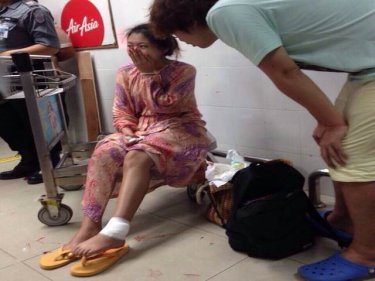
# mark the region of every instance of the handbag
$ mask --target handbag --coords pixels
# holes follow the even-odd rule
[[[233,203],[232,198],[232,184],[229,182],[218,187],[212,183],[206,182],[205,184],[200,186],[196,193],[197,204],[202,204],[202,200],[205,194],[206,194],[209,199],[209,203],[205,212],[205,217],[210,221],[220,226],[224,227],[230,215]]]
[[[205,217],[210,221],[225,228],[232,211],[233,203],[233,184],[231,180],[220,186],[216,186],[213,182],[206,181],[203,185],[198,186],[195,194],[197,203],[202,205],[203,198],[206,193],[209,199],[209,203],[205,213]],[[226,164],[218,163],[220,164],[216,166],[218,170],[214,172],[219,174],[226,170]],[[281,159],[277,160],[289,165],[293,165],[289,160]]]

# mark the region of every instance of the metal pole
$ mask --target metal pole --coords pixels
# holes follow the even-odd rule
[[[329,174],[328,169],[320,169],[311,173],[308,178],[308,191],[309,197],[313,204],[316,208],[322,208],[326,206],[326,204],[321,201],[320,196],[320,181],[322,177],[329,177]]]

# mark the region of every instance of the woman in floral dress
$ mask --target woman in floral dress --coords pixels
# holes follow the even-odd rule
[[[108,250],[124,246],[130,222],[143,199],[146,193],[161,185],[167,184],[178,188],[200,180],[204,177],[205,161],[210,142],[205,128],[205,124],[197,107],[194,91],[196,71],[194,67],[188,64],[166,58],[179,52],[177,40],[172,36],[157,40],[151,33],[147,24],[142,24],[131,29],[127,34],[127,49],[133,64],[121,67],[117,73],[113,109],[113,124],[116,132],[107,136],[98,143],[90,160],[82,203],[83,219],[79,230],[68,243],[63,246],[64,251],[69,251],[76,256],[91,256]],[[118,197],[113,217],[102,230],[102,216],[108,202],[111,197]],[[118,192],[115,187],[116,175],[121,165],[124,175]],[[43,255],[39,261],[43,268]]]

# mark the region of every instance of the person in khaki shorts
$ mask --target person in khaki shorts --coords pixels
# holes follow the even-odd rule
[[[341,281],[375,276],[375,188],[375,1],[371,0],[356,1],[346,0],[315,1],[303,0],[154,0],[150,8],[150,24],[159,37],[173,34],[181,40],[191,45],[206,48],[219,39],[240,52],[263,71],[283,93],[306,108],[317,121],[313,136],[320,148],[322,158],[330,168],[330,175],[334,182],[336,203],[333,210],[324,216],[333,227],[354,235],[350,247],[319,262],[303,266],[298,269],[299,274],[309,281]],[[349,73],[348,79],[336,101],[334,106],[318,86],[301,71],[302,68],[326,71],[336,71]]]

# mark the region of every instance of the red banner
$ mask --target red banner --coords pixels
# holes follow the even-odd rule
[[[61,14],[61,25],[62,29],[66,31],[71,40],[74,47],[81,48],[85,48],[99,46],[103,43],[104,33],[105,28],[102,17],[100,12],[95,5],[88,0],[70,0],[64,7]]]

